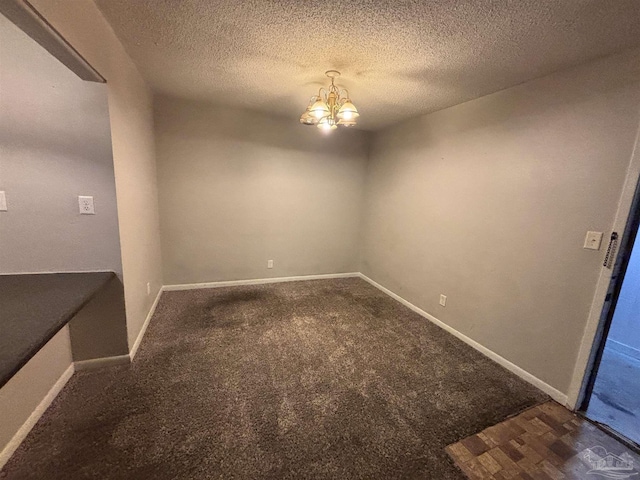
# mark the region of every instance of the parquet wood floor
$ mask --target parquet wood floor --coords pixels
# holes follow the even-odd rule
[[[508,479],[525,480],[593,480],[611,478],[640,480],[640,456],[593,425],[555,402],[546,402],[447,447],[446,451],[470,480],[504,480]]]

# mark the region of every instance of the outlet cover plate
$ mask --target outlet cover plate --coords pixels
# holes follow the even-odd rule
[[[95,213],[93,196],[78,196],[79,210],[80,215],[94,215]]]

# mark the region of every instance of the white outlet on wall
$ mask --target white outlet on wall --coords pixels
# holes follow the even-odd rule
[[[93,196],[78,196],[79,208],[79,213],[83,215],[94,215],[95,213]]]
[[[7,211],[7,207],[5,191],[0,191],[0,211]]]
[[[446,304],[447,296],[442,294],[440,295],[439,304],[444,307],[446,306]]]
[[[147,295],[150,295],[151,291],[151,286],[149,282],[146,284],[147,288]]]
[[[267,264],[267,268],[269,269],[273,268],[273,260],[268,260]]]

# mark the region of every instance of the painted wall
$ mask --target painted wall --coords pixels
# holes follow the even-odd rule
[[[107,86],[116,187],[122,263],[127,318],[129,347],[133,346],[162,283],[161,259],[153,122],[152,97],[149,89],[130,58],[95,4],[90,0],[75,0],[71,2],[62,2],[55,0],[31,0],[34,6],[107,81]],[[151,283],[151,293],[147,295],[147,283]]]
[[[640,235],[637,235],[634,246],[616,308],[607,341],[607,348],[611,347],[621,352],[634,357],[640,359]]]
[[[315,128],[303,126],[294,120],[274,118],[252,112],[211,107],[205,104],[160,97],[156,101],[155,119],[158,157],[162,244],[165,284],[175,284],[358,271],[359,230],[366,161],[367,133],[356,131],[336,131],[327,136]],[[267,269],[268,259],[274,260],[274,269]]]
[[[8,210],[0,213],[0,273],[84,271],[110,270],[121,274],[121,265],[115,187],[106,85],[84,82],[3,16],[0,15],[0,134],[0,190],[6,191]],[[77,195],[90,195],[94,197],[96,215],[79,215]]]
[[[0,213],[0,273],[111,270],[122,274],[115,187],[106,86],[81,80],[8,20],[0,14],[0,180],[0,189],[7,193],[8,210]],[[0,467],[4,464],[71,374],[72,358],[69,328],[64,327],[0,389]],[[77,194],[94,195],[96,216],[81,216],[78,212]],[[123,315],[121,327],[124,331]]]
[[[586,230],[610,231],[638,128],[640,97],[640,51],[636,50],[561,72],[404,123],[374,136],[368,175],[361,267],[365,274],[457,330],[566,394],[605,252],[582,249]],[[448,296],[446,307],[438,305],[440,293]]]
[[[35,423],[28,421],[33,412],[41,414],[56,395],[48,396],[49,392],[57,386],[62,387],[66,380],[62,376],[72,366],[72,358],[69,329],[65,326],[30,359],[0,390],[0,470]]]

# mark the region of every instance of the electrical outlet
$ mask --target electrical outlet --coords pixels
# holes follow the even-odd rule
[[[145,285],[147,285],[147,295],[150,295],[151,291],[151,286],[149,282]]]
[[[446,306],[447,296],[442,294],[440,296],[439,304],[444,307]]]
[[[6,196],[5,191],[0,191],[0,211],[7,211],[7,209]]]
[[[79,213],[83,215],[94,215],[95,213],[93,196],[78,196],[79,208]]]
[[[273,267],[273,260],[268,260],[267,264],[267,268],[270,269],[274,268]]]

